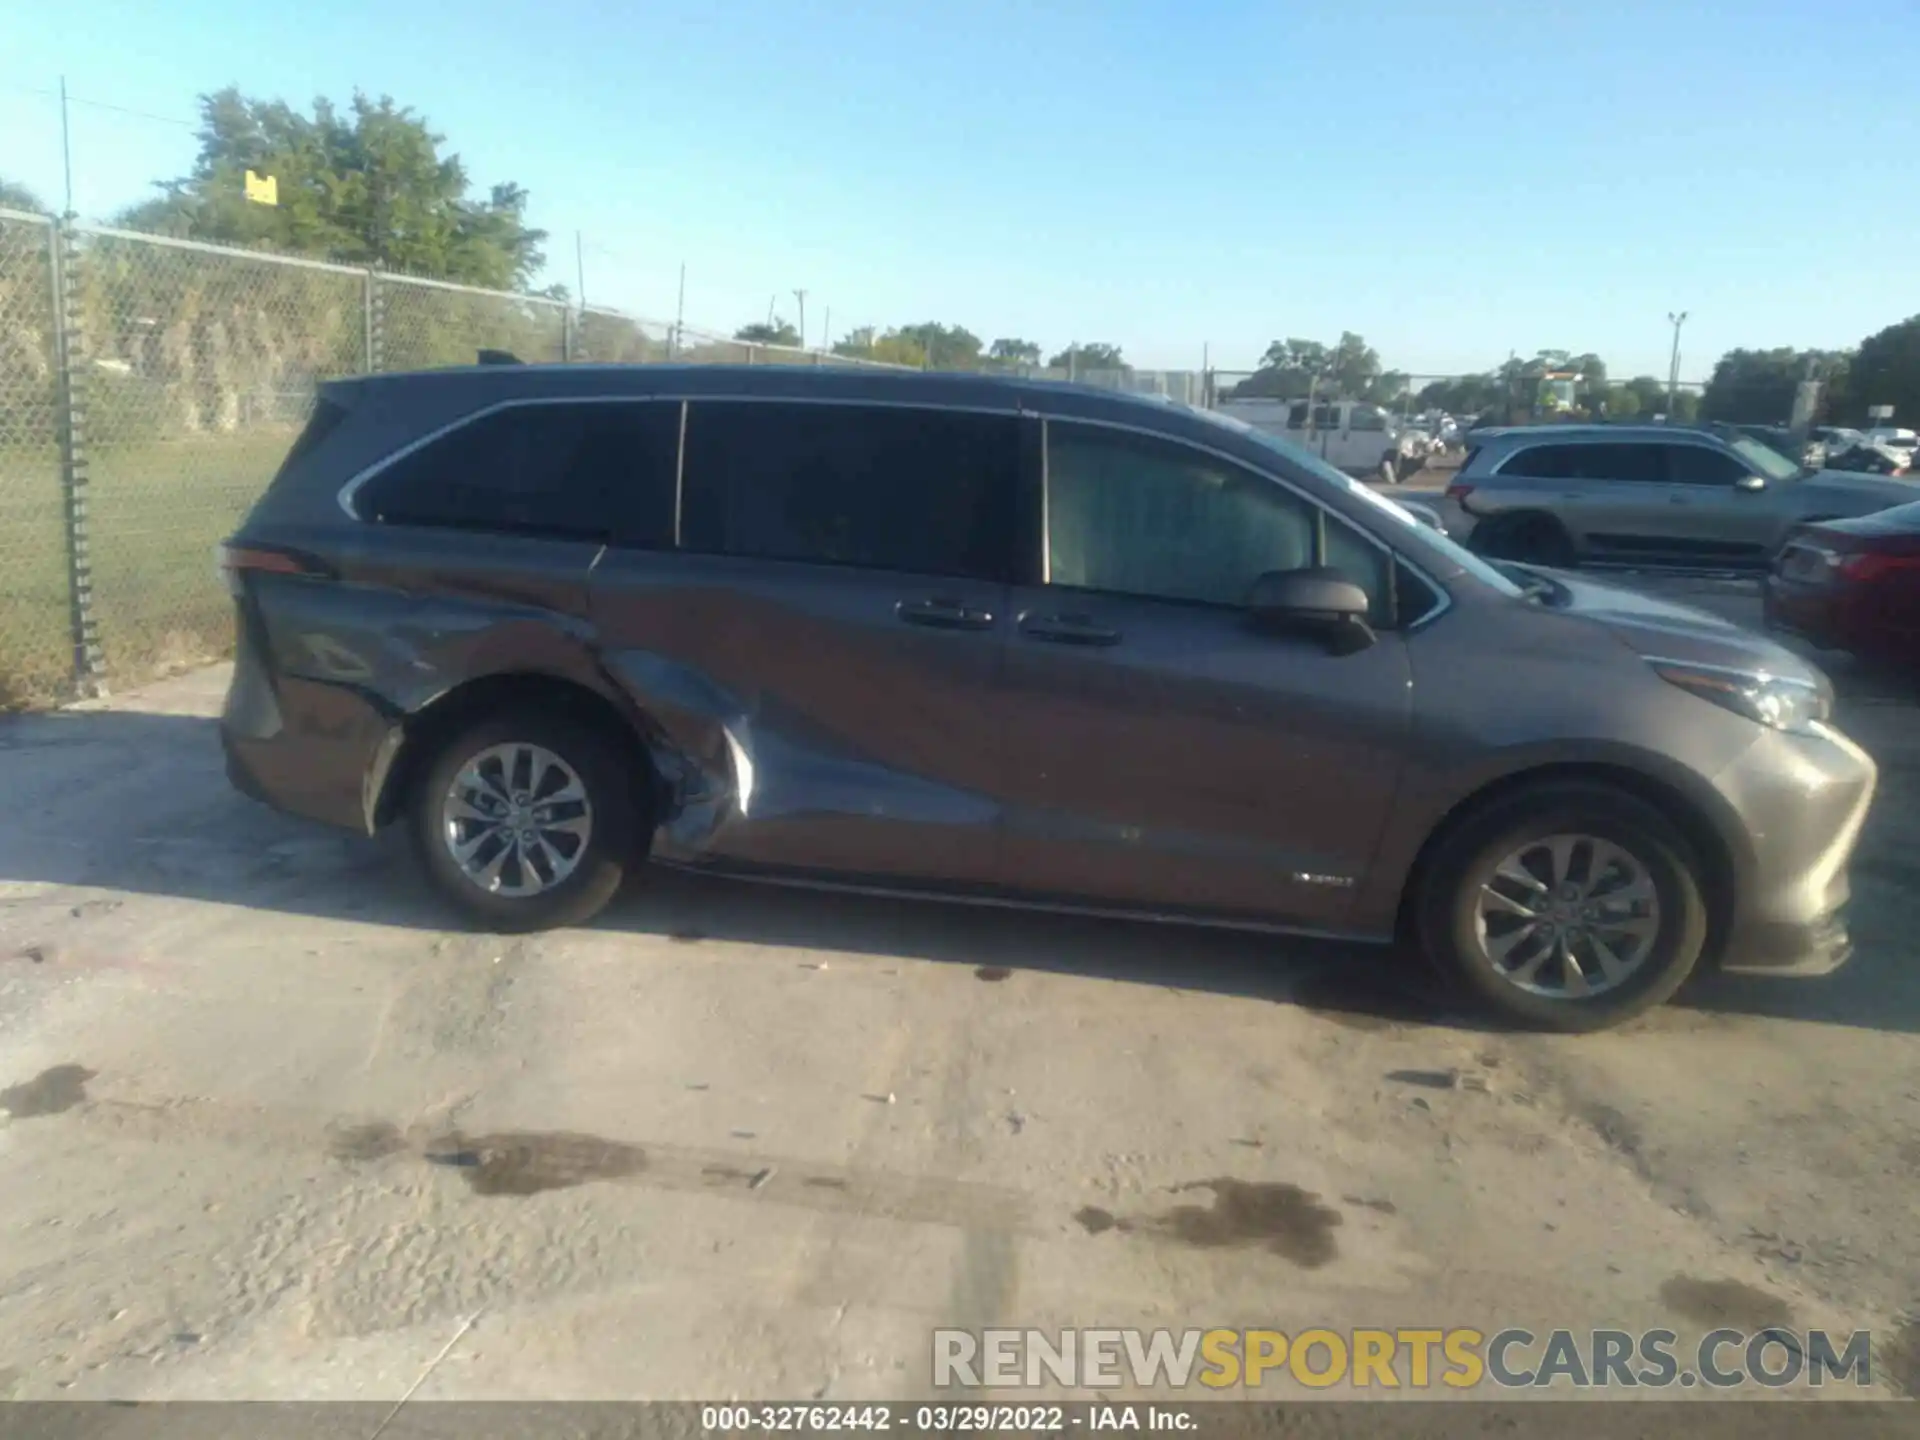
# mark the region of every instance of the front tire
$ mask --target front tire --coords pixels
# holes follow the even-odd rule
[[[1705,947],[1709,922],[1702,869],[1688,842],[1649,803],[1605,784],[1568,782],[1535,787],[1492,802],[1443,838],[1438,860],[1422,881],[1415,908],[1419,941],[1428,958],[1492,1012],[1526,1027],[1566,1032],[1594,1031],[1620,1023],[1668,1000],[1692,973]]]
[[[451,737],[438,752],[413,793],[411,823],[423,866],[446,898],[486,929],[507,933],[523,933],[582,923],[601,911],[621,887],[630,858],[636,817],[633,792],[620,749],[598,730],[568,718],[515,709],[483,720]]]

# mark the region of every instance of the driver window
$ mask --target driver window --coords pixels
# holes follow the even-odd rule
[[[1158,599],[1241,607],[1255,578],[1264,572],[1312,566],[1316,552],[1318,508],[1281,486],[1173,442],[1054,420],[1048,423],[1047,520],[1051,584]]]

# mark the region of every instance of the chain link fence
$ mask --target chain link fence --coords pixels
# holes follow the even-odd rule
[[[231,606],[216,578],[213,555],[273,474],[309,412],[317,385],[333,377],[474,363],[480,350],[502,350],[529,362],[682,363],[897,368],[859,357],[749,342],[557,300],[0,211],[0,709],[44,704],[139,681],[223,655],[231,645]],[[999,369],[1003,372],[1207,404],[1207,378],[1195,371]]]
[[[0,710],[53,704],[217,658],[231,645],[231,606],[215,575],[214,553],[270,479],[307,416],[319,382],[353,374],[473,363],[481,350],[503,350],[529,362],[875,365],[858,358],[739,341],[560,301],[0,211]]]
[[[57,423],[59,382],[54,225],[42,218],[0,211],[0,709],[45,701],[59,694],[71,677],[73,666],[69,619],[66,532]]]

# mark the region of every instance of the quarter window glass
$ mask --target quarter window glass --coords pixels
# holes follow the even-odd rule
[[[695,551],[979,579],[1009,579],[1013,564],[1018,471],[1018,421],[1010,416],[882,406],[714,401],[693,403],[689,409],[684,459],[682,544]]]
[[[1386,430],[1386,418],[1384,413],[1372,407],[1357,407],[1351,415],[1350,430],[1357,431],[1379,432]]]
[[[1566,478],[1569,473],[1569,447],[1544,445],[1527,448],[1508,459],[1498,470],[1502,476],[1551,479]]]
[[[1675,483],[1688,485],[1730,487],[1747,473],[1744,466],[1725,453],[1699,445],[1677,445],[1667,447],[1669,479]]]
[[[1315,563],[1316,508],[1282,487],[1170,442],[1054,422],[1048,425],[1048,532],[1051,580],[1054,584],[1161,599],[1243,606],[1253,580],[1264,572],[1308,567]]]
[[[477,418],[401,459],[369,481],[358,502],[361,514],[382,523],[498,532],[563,539],[608,540],[618,524],[627,543],[643,546],[671,545],[677,405],[639,402],[575,403],[518,405]]]

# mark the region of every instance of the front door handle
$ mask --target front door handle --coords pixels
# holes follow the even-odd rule
[[[957,599],[931,598],[915,601],[900,601],[895,608],[896,617],[906,623],[935,628],[959,630],[985,630],[991,628],[995,620],[991,612],[974,608]]]
[[[1055,643],[1089,646],[1106,646],[1116,644],[1122,639],[1119,630],[1099,624],[1088,617],[1071,615],[1025,617],[1021,626],[1023,633],[1033,638]]]

